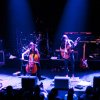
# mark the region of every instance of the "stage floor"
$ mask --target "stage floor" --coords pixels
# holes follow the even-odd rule
[[[73,79],[72,80],[70,76],[69,78],[70,82],[69,86],[70,84],[70,88],[71,87],[75,88],[75,91],[84,91],[86,87],[90,85],[93,86],[93,80],[94,76],[100,76],[100,71],[98,70],[93,70],[87,69],[89,70],[80,71],[75,73],[75,78]],[[21,88],[21,78],[24,76],[25,78],[25,75],[16,75],[13,74],[19,70],[7,67],[3,67],[5,68],[0,67],[0,82],[2,85],[0,88],[0,89],[5,88],[9,85],[12,85],[14,89],[15,88]],[[54,86],[54,77],[56,76],[61,77],[65,77],[63,73],[64,73],[63,71],[59,71],[58,73],[58,71],[54,71],[49,69],[42,69],[41,72],[43,78],[44,78],[46,79],[39,81],[39,79],[37,84],[41,84],[39,83],[43,82],[44,88],[47,90],[51,90]],[[85,88],[81,89],[77,89],[74,87],[78,85],[81,85]]]
[[[79,71],[75,73],[75,78],[73,79],[69,78],[70,84],[69,82],[69,87],[73,87],[76,93],[80,94],[84,92],[87,86],[93,86],[93,80],[94,76],[100,76],[100,71],[98,70],[93,70],[87,69],[89,70]],[[18,89],[22,88],[21,79],[24,77],[28,77],[30,76],[22,75],[14,75],[14,72],[15,74],[18,70],[17,68],[11,67],[7,66],[9,67],[2,66],[4,67],[0,67],[0,90],[3,89],[4,89],[8,86],[10,85],[13,86],[14,89]],[[64,72],[63,71],[59,71],[50,69],[42,69],[41,72],[43,78],[44,78],[46,79],[39,81],[38,79],[37,84],[40,84],[42,82],[44,86],[44,89],[48,91],[49,91],[54,87],[55,87],[54,81],[54,77],[65,77],[64,74]],[[60,96],[62,93],[62,98],[63,98],[67,90],[63,91],[65,90],[61,91],[59,91]],[[76,88],[76,86],[82,86],[82,88],[80,89]]]

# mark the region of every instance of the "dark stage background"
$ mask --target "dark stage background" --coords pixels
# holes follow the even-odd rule
[[[54,50],[59,49],[60,41],[60,36],[57,40],[57,30],[60,19],[62,15],[62,12],[66,3],[69,1],[65,0],[28,0],[29,5],[32,12],[32,20],[31,20],[35,27],[35,30],[33,29],[30,30],[25,28],[20,27],[20,29],[19,30],[17,25],[13,25],[13,31],[9,30],[9,25],[12,25],[8,23],[10,22],[8,15],[9,15],[9,10],[8,8],[9,4],[9,0],[0,0],[0,49],[4,51],[7,56],[10,54],[8,53],[10,53],[16,56],[20,57],[21,53],[22,53],[23,49],[22,47],[26,47],[28,41],[33,40],[37,38],[39,34],[42,34],[42,37],[40,43],[40,52],[42,56],[42,58],[45,58],[56,55],[58,56],[60,54]],[[74,40],[78,37],[76,36],[81,36],[82,40],[80,41],[96,41],[96,39],[100,38],[100,13],[99,15],[100,9],[100,4],[99,0],[89,0],[89,10],[87,18],[88,18],[87,22],[86,23],[86,28],[83,30],[75,30],[75,32],[72,30],[69,31],[69,36],[74,38],[72,39]],[[99,46],[97,43],[93,43],[89,42],[87,45],[86,50],[87,52],[86,56],[89,57],[89,55],[96,53],[97,54],[99,53],[100,44],[99,42]],[[78,47],[77,45],[76,51],[78,51],[78,56],[79,58],[82,57],[82,49],[83,43],[79,43]],[[86,34],[86,32],[91,32],[91,34]],[[70,34],[70,32],[73,32],[73,34]],[[66,30],[65,30],[66,32],[68,31]],[[60,33],[63,34],[63,33],[64,32]],[[13,33],[13,37],[12,35]],[[95,56],[97,57],[97,55]]]

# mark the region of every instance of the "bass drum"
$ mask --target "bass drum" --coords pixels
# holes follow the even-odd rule
[[[28,64],[26,65],[26,72],[30,74],[35,74],[37,71],[38,70],[37,64],[36,63],[39,63],[39,58],[37,54],[35,54],[33,59],[33,54],[31,54],[29,55],[29,61]],[[34,59],[34,60],[33,60]]]

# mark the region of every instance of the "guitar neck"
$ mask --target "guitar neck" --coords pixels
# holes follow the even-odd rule
[[[74,45],[75,47],[80,40],[80,37],[79,37],[74,41]]]
[[[83,59],[85,59],[85,55],[86,43],[84,43],[83,48]]]

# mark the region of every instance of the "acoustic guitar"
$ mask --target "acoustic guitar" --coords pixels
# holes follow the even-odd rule
[[[70,53],[74,52],[75,51],[71,48],[73,47],[70,47],[68,44],[67,47],[66,45],[64,49],[60,48],[62,58],[66,59],[70,58]],[[74,44],[77,44],[79,42],[80,38],[79,36],[74,42],[75,43],[73,43],[75,47],[76,45]]]

